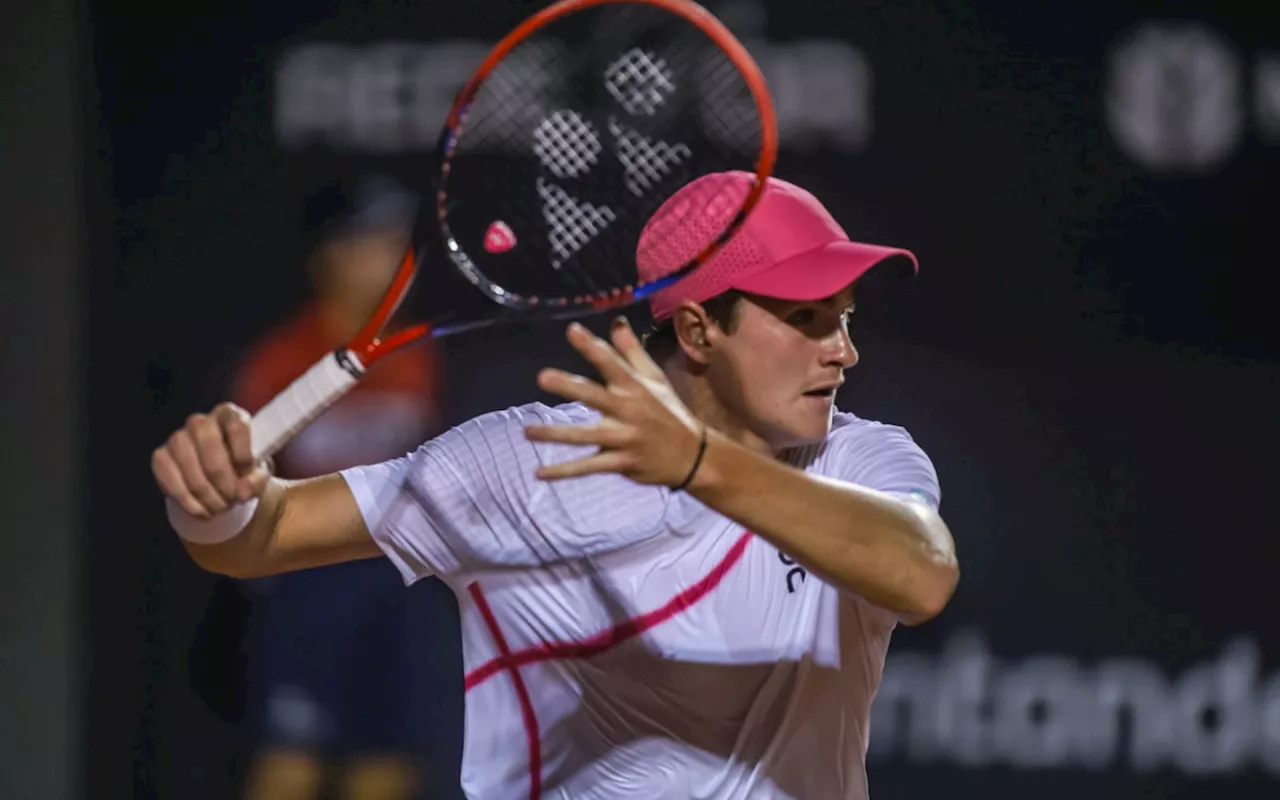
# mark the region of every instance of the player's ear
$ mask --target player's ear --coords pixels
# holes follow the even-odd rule
[[[672,317],[673,330],[680,348],[685,355],[697,364],[707,364],[711,343],[710,334],[714,323],[701,305],[686,300],[674,313]]]

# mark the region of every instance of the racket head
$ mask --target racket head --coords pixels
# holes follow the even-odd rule
[[[441,136],[441,165],[435,193],[436,245],[473,286],[506,309],[539,316],[572,317],[627,305],[679,280],[719,251],[745,221],[762,194],[777,158],[776,116],[764,76],[740,42],[707,10],[688,0],[562,0],[533,15],[498,43],[457,97]],[[744,197],[736,181],[718,190],[714,181],[703,181],[699,196],[678,214],[664,214],[661,235],[646,232],[645,247],[660,247],[670,239],[685,243],[676,254],[647,253],[647,261],[671,261],[661,275],[638,275],[636,265],[643,227],[670,196],[699,177],[731,171],[750,173],[755,179]],[[716,207],[720,221],[709,237],[704,211]],[[698,227],[698,246],[689,250],[685,225]]]

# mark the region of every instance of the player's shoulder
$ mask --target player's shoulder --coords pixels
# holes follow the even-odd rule
[[[837,409],[833,417],[832,428],[827,440],[829,446],[846,447],[863,443],[876,442],[880,443],[891,442],[911,443],[917,447],[914,438],[906,428],[901,425],[863,418],[849,412]]]
[[[825,475],[847,477],[852,474],[862,474],[905,459],[929,462],[929,457],[907,429],[901,425],[864,418],[850,412],[837,410],[834,415],[831,429],[824,441],[808,448],[802,448],[791,456],[794,462]]]
[[[490,436],[520,429],[532,424],[580,424],[600,418],[600,413],[580,403],[567,403],[553,406],[540,402],[530,402],[482,413],[472,417],[456,426],[454,431],[467,436]]]
[[[577,424],[598,419],[602,416],[600,412],[582,403],[572,402],[550,405],[540,402],[532,402],[507,408],[512,420],[520,423]]]
[[[614,473],[594,474],[561,481],[546,482],[532,479],[537,466],[560,463],[590,455],[591,447],[528,441],[523,432],[528,425],[587,425],[601,416],[599,412],[577,402],[551,406],[538,401],[478,414],[428,443],[419,452],[431,463],[441,458],[466,465],[461,471],[493,484],[503,483],[506,501],[520,504],[527,514],[549,525],[556,521],[565,526],[561,532],[572,531],[576,541],[591,549],[608,548],[651,535],[661,527],[668,489],[640,484]]]
[[[434,438],[424,443],[418,452],[424,456],[461,449],[466,450],[483,449],[492,452],[498,449],[512,457],[534,450],[534,444],[525,438],[523,431],[529,425],[583,424],[599,418],[599,412],[577,403],[550,406],[540,402],[530,402],[478,414],[454,425]],[[566,446],[560,445],[542,444],[542,450]]]
[[[932,460],[904,426],[862,418],[847,412],[836,412],[830,434],[808,468],[827,476],[894,493],[921,497],[936,509],[941,497],[938,475]]]

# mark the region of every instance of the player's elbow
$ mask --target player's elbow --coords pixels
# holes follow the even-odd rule
[[[914,537],[915,543],[915,566],[911,586],[909,606],[901,616],[905,625],[918,625],[933,619],[943,612],[953,597],[959,581],[959,568],[953,540],[948,527],[936,512],[916,509],[916,529]]]
[[[906,608],[900,611],[899,616],[903,624],[910,626],[920,625],[933,619],[941,614],[949,604],[958,584],[959,576],[959,568],[952,559],[950,562],[937,564],[928,569],[916,589],[912,594]]]

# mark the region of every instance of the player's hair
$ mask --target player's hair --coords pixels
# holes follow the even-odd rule
[[[704,301],[700,304],[715,324],[727,333],[732,333],[736,327],[740,311],[741,303],[745,296],[742,292],[731,289]],[[667,318],[653,327],[643,338],[643,344],[650,357],[660,364],[664,362],[678,351],[678,342],[672,318]]]

